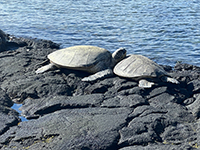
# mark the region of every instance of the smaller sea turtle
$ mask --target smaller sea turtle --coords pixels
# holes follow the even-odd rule
[[[159,65],[153,61],[146,57],[141,55],[131,55],[129,56],[118,63],[114,68],[114,73],[119,76],[123,77],[130,78],[137,80],[139,80],[139,87],[150,88],[154,85],[154,81],[161,79],[161,81],[165,82],[169,82],[177,84],[180,83],[175,79],[170,77],[168,73]]]
[[[94,46],[86,45],[79,45],[81,46],[76,46],[70,47],[63,49],[61,49],[51,53],[47,56],[51,63],[47,65],[40,68],[36,70],[36,73],[42,73],[48,70],[55,68],[55,66],[58,68],[65,68],[77,70],[82,70],[94,74],[90,76],[83,78],[82,81],[93,81],[97,79],[109,76],[111,76],[113,73],[112,69],[117,63],[126,57],[126,51],[124,48],[120,48],[117,50],[112,54],[107,50],[106,49]]]

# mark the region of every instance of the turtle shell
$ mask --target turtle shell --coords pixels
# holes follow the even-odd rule
[[[53,63],[57,66],[74,69],[86,70],[86,71],[98,64],[100,63],[101,65],[97,67],[99,69],[89,72],[95,72],[99,70],[103,70],[100,68],[105,68],[110,66],[112,59],[112,54],[107,50],[106,49],[94,46],[82,45],[78,46],[75,46],[62,49],[55,51],[48,55],[48,57],[52,63]]]
[[[132,78],[152,78],[159,77],[163,75],[167,75],[167,72],[159,65],[153,61],[146,57],[141,55],[130,55],[130,56],[124,59],[117,64],[114,68],[114,73],[119,76],[123,77]]]

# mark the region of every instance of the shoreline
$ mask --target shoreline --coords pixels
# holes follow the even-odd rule
[[[40,150],[53,149],[57,150],[68,149],[74,149],[107,150],[111,149],[116,150],[137,150],[154,149],[161,150],[166,149],[170,150],[175,149],[198,149],[200,144],[200,124],[199,120],[200,116],[200,67],[188,64],[177,63],[174,67],[167,66],[163,66],[165,70],[169,72],[171,76],[178,80],[180,84],[165,83],[159,82],[151,88],[147,89],[138,87],[138,83],[132,80],[115,76],[93,82],[82,82],[81,79],[86,75],[82,72],[65,69],[50,71],[43,74],[35,74],[35,71],[46,58],[49,53],[59,49],[59,45],[51,41],[39,39],[18,38],[12,37],[10,45],[6,45],[7,51],[0,52],[0,70],[1,94],[0,107],[1,121],[0,134],[0,147],[2,150],[13,149],[20,149]],[[13,101],[22,103],[21,114],[29,120],[21,122],[19,115],[15,110],[11,108],[14,103]]]

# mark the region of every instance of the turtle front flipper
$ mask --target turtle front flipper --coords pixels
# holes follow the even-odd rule
[[[105,69],[107,70],[103,70],[96,73],[87,77],[85,77],[81,80],[87,82],[91,81],[89,82],[94,81],[98,79],[101,79],[113,76],[113,72],[112,69]]]
[[[55,69],[55,65],[51,63],[49,64],[39,68],[34,72],[37,74],[42,73],[47,71]]]
[[[156,84],[154,82],[150,82],[144,79],[141,79],[139,82],[138,86],[144,88],[150,88],[154,85]]]

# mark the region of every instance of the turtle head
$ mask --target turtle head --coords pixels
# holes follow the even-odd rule
[[[120,61],[126,57],[126,49],[124,48],[121,48],[117,49],[113,54],[112,52],[113,63],[113,67],[115,65]]]

